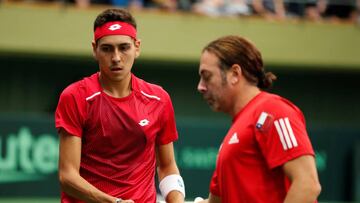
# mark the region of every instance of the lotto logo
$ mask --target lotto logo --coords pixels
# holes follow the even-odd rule
[[[144,119],[142,120],[138,123],[138,124],[143,127],[149,124],[149,120],[145,119]]]
[[[108,29],[112,31],[117,30],[121,28],[121,25],[117,24],[112,24],[114,25],[111,25]]]

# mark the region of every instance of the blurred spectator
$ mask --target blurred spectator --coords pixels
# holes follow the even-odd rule
[[[222,16],[247,16],[256,15],[264,17],[267,19],[282,20],[288,18],[301,18],[313,21],[319,21],[323,19],[333,22],[352,22],[360,25],[360,0],[56,0],[65,3],[72,3],[81,8],[87,8],[93,5],[106,5],[126,8],[132,10],[147,8],[153,8],[173,12],[181,10],[182,11],[190,11],[198,14],[215,17]],[[0,2],[15,2],[19,1],[36,2],[46,2],[57,1],[55,0],[0,0]]]
[[[132,10],[137,9],[143,8],[144,4],[143,0],[59,0],[67,3],[74,3],[76,7],[81,8],[87,8],[91,6],[92,5],[111,5],[113,6],[127,8]]]
[[[200,1],[195,3],[192,8],[195,13],[203,14],[209,16],[226,16],[245,15],[250,15],[251,13],[249,8],[245,1],[246,0],[202,0]]]
[[[191,11],[192,7],[192,6],[195,2],[195,0],[179,0],[177,1],[178,3],[178,9],[184,11]]]
[[[283,0],[251,0],[251,5],[254,13],[258,15],[262,16],[268,19],[276,19],[281,20],[285,19],[286,15],[286,12]]]
[[[357,14],[356,12],[357,18],[357,24],[359,24],[360,26],[360,0],[357,0],[357,6],[356,4],[357,10]]]
[[[168,11],[176,11],[177,9],[177,0],[145,0],[145,7],[148,8],[157,8]]]
[[[326,8],[323,14],[324,17],[331,20],[332,21],[349,21],[356,22],[357,14],[357,4],[359,4],[359,0],[326,0],[328,1],[322,0],[319,1],[325,1]]]
[[[131,9],[138,9],[143,8],[144,2],[143,0],[110,0],[111,5],[117,6],[120,7],[125,7]],[[104,1],[102,0],[101,0],[99,1]]]
[[[285,4],[287,15],[287,16],[292,17],[299,17],[307,19],[313,21],[317,21],[321,20],[321,10],[317,0],[292,0],[290,1],[286,1]]]
[[[110,5],[132,9],[136,9],[144,7],[143,6],[143,0],[69,0],[74,2],[78,8],[86,8],[90,6],[91,5],[97,5],[101,4],[106,5]]]

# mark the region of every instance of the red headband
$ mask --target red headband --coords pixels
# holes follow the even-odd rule
[[[101,38],[108,35],[126,35],[131,37],[134,39],[136,39],[136,29],[130,24],[124,22],[118,21],[111,21],[113,22],[108,22],[96,28],[94,33],[94,37],[95,41],[96,41]]]

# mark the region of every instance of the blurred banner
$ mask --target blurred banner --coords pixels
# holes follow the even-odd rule
[[[0,197],[57,197],[59,193],[59,185],[57,179],[58,149],[58,139],[52,116],[33,117],[25,116],[10,116],[2,115],[0,119]],[[309,129],[309,134],[313,143],[316,153],[317,165],[323,190],[320,197],[320,201],[353,201],[360,195],[354,193],[359,192],[359,156],[355,157],[355,150],[359,155],[359,150],[356,146],[356,141],[359,141],[359,131],[352,129],[338,129],[330,127],[319,129]],[[218,148],[229,124],[227,121],[219,121],[207,119],[181,117],[177,119],[180,138],[175,144],[177,162],[186,183],[187,196],[189,199],[199,196],[206,197],[208,193],[208,187],[215,164]]]
[[[52,117],[40,117],[2,116],[0,118],[0,194],[2,197],[9,196],[19,197],[34,196],[55,196],[59,194],[59,186],[57,180],[58,154],[58,138],[56,134]]]

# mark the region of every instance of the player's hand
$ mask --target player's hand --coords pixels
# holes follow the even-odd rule
[[[117,197],[115,202],[118,203],[136,203],[134,201],[130,199],[126,200],[118,198]]]

